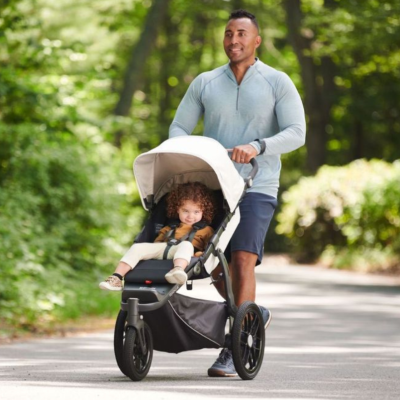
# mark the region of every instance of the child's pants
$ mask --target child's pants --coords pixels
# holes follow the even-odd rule
[[[122,258],[121,261],[126,263],[133,269],[137,265],[139,261],[153,259],[162,260],[164,252],[167,246],[167,243],[135,243],[127,252]],[[183,241],[177,245],[172,246],[168,252],[167,259],[185,259],[189,265],[190,260],[194,253],[194,248],[191,242],[187,241]]]

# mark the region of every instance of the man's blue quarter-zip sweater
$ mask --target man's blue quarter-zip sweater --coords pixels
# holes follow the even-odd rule
[[[262,193],[277,197],[281,166],[280,155],[294,150],[302,146],[305,142],[305,118],[303,105],[297,90],[290,78],[284,73],[276,70],[256,59],[255,63],[248,69],[240,85],[236,82],[236,78],[228,64],[201,74],[193,80],[179,106],[169,132],[169,136],[173,137],[191,134],[200,118],[204,115],[204,136],[210,137],[217,140],[226,148],[232,148],[238,145],[251,144],[260,152],[260,144],[255,139],[264,140],[266,147],[265,152],[257,157],[259,170],[252,187],[249,191]],[[234,163],[242,178],[247,176],[252,166]]]

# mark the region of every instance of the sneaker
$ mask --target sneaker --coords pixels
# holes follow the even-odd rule
[[[104,281],[99,284],[100,289],[112,291],[122,291],[123,287],[122,285],[122,281],[116,276],[115,275],[111,275]]]
[[[187,280],[187,275],[181,267],[175,267],[165,275],[165,278],[169,283],[183,285]]]
[[[235,377],[238,375],[235,369],[231,350],[223,349],[217,359],[212,366],[208,370],[208,377]]]
[[[272,318],[272,315],[270,311],[264,307],[263,306],[259,306],[260,310],[261,311],[264,323],[264,329],[266,330],[270,323]]]

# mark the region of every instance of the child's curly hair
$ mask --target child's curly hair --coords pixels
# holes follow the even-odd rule
[[[189,200],[199,205],[203,214],[202,219],[209,224],[211,223],[216,212],[216,202],[212,191],[205,185],[199,182],[191,182],[177,185],[169,194],[167,198],[167,216],[170,218],[178,218],[178,209],[182,206],[183,202]]]

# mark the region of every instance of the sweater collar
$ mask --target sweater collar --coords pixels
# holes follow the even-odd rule
[[[253,75],[257,66],[260,62],[258,58],[256,56],[255,61],[252,65],[249,66],[249,67],[245,74],[245,75],[241,83],[242,84]],[[236,84],[237,84],[237,81],[235,75],[230,67],[230,63],[229,62],[226,66],[225,70],[229,78]]]

